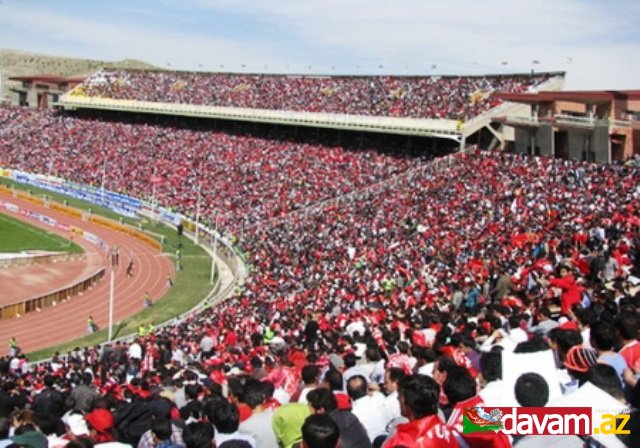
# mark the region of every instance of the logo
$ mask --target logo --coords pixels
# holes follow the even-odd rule
[[[507,435],[581,435],[604,434],[629,434],[629,430],[625,428],[629,418],[628,414],[613,414],[605,413],[595,416],[589,407],[577,407],[573,408],[563,407],[531,407],[493,408],[477,406],[466,408],[463,413],[463,434],[493,431],[499,431]]]
[[[478,407],[465,408],[463,415],[463,432],[465,433],[496,431],[503,429],[502,419],[503,415],[503,411],[499,408],[494,408],[487,412],[483,407],[477,406]]]

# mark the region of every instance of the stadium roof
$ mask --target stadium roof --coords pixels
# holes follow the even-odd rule
[[[67,77],[55,75],[43,74],[39,74],[37,75],[33,75],[13,76],[9,77],[10,80],[15,81],[24,81],[39,82],[54,83],[58,84],[63,83],[74,83],[72,82],[80,83],[84,81],[87,77],[86,76],[76,77]]]
[[[535,94],[527,93],[501,93],[497,95],[501,100],[514,102],[532,104],[544,102],[567,101],[585,103],[607,103],[616,100],[636,101],[640,100],[640,90],[632,90],[618,91],[613,90],[609,91],[570,91],[540,92]]]

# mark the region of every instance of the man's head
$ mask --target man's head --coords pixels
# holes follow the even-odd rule
[[[521,406],[530,407],[543,407],[547,404],[549,396],[549,389],[548,384],[542,376],[536,373],[526,373],[518,377],[515,386],[515,398]]]
[[[456,365],[456,368],[451,369],[448,373],[447,377],[443,385],[443,390],[452,406],[475,396],[477,392],[477,384],[467,369]]]
[[[194,422],[187,425],[183,431],[182,437],[186,448],[211,448],[214,434],[212,426],[210,424],[203,422]]]
[[[329,390],[325,388],[318,388],[310,391],[307,395],[307,400],[312,409],[314,413],[328,413],[338,408],[337,400],[334,394]]]
[[[619,315],[615,322],[615,326],[621,339],[624,341],[636,340],[638,336],[639,325],[640,323],[637,314],[627,313]]]
[[[167,418],[156,418],[151,421],[151,429],[154,440],[156,444],[160,442],[167,441],[171,438],[172,432],[171,421]]]
[[[254,409],[265,402],[266,398],[265,389],[261,382],[250,377],[245,384],[244,397],[244,403],[248,405],[251,409]]]
[[[320,372],[318,366],[311,364],[303,366],[301,374],[303,382],[307,386],[316,384],[318,380]]]
[[[434,367],[433,377],[439,385],[442,385],[446,379],[447,375],[449,371],[457,366],[456,362],[450,357],[442,356],[436,360]]]
[[[306,419],[302,427],[303,443],[306,448],[337,448],[340,435],[339,427],[329,416],[321,414],[313,414]]]
[[[218,400],[213,400],[206,405],[205,408],[209,422],[214,425],[217,432],[227,434],[235,433],[239,426],[239,412],[237,407],[233,404],[223,399]]]
[[[355,401],[367,395],[367,390],[368,384],[366,379],[361,375],[355,375],[348,380],[347,387],[347,392],[350,398]]]
[[[328,387],[331,391],[343,391],[343,377],[341,373],[336,369],[331,368],[324,374],[324,381]]]
[[[416,420],[427,416],[436,414],[438,410],[438,403],[440,388],[438,384],[430,377],[422,375],[410,375],[400,381],[398,390],[401,413],[410,420]]]
[[[488,383],[502,378],[501,353],[497,352],[486,352],[488,353],[483,353],[480,362],[481,373],[484,380]]]
[[[398,383],[406,376],[404,370],[400,368],[396,367],[391,368],[387,369],[384,375],[384,389],[387,394],[390,394],[397,391],[398,387]]]
[[[616,336],[615,328],[609,321],[600,320],[595,322],[591,325],[590,338],[591,345],[599,352],[612,350],[617,341]]]

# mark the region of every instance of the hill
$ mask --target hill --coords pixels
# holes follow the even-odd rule
[[[82,76],[89,75],[102,68],[118,68],[159,69],[159,68],[141,61],[130,59],[118,61],[108,61],[56,56],[40,54],[8,49],[0,49],[0,83],[1,87],[0,98],[4,98],[8,93],[8,89],[13,85],[18,83],[7,79],[13,76],[44,74],[64,76]]]

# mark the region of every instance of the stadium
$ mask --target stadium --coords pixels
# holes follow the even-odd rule
[[[640,91],[562,91],[565,72],[486,74],[481,76],[308,76],[103,68],[67,87],[68,79],[39,74],[11,77],[13,104],[0,108],[0,217],[53,242],[46,252],[25,253],[4,246],[19,234],[12,226],[3,242],[0,340],[9,341],[9,354],[1,358],[0,436],[12,426],[13,446],[473,447],[547,446],[546,436],[563,446],[638,447],[640,346]],[[515,437],[502,432],[466,432],[466,409],[528,407],[596,408],[588,434]],[[628,432],[618,436],[598,429],[603,414],[629,414]]]

